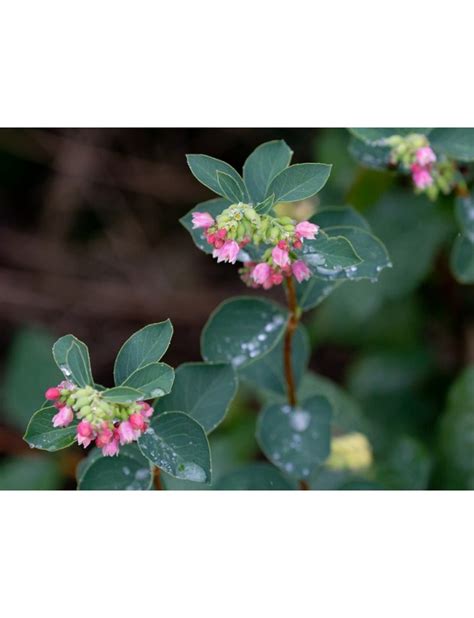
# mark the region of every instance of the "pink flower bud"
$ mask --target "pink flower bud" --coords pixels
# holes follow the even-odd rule
[[[277,265],[281,267],[285,267],[289,262],[289,255],[287,250],[281,249],[278,245],[273,248],[272,252],[272,256],[273,260]]]
[[[229,262],[234,264],[237,258],[240,248],[237,242],[232,240],[228,240],[219,248],[215,248],[213,252],[213,257],[217,258],[217,262]]]
[[[121,445],[132,443],[135,437],[134,429],[129,421],[124,421],[120,423],[118,428],[118,432],[120,443]]]
[[[225,240],[225,239],[227,235],[227,231],[225,228],[221,228],[219,229],[218,229],[216,234],[219,239]]]
[[[113,433],[111,429],[104,423],[102,428],[97,437],[95,443],[98,448],[101,448],[107,445],[111,441],[113,437]]]
[[[61,395],[60,390],[56,387],[51,387],[46,390],[45,395],[46,400],[51,401],[58,400]]]
[[[53,416],[53,427],[65,427],[69,425],[72,421],[74,417],[72,408],[64,404],[60,409],[57,414]]]
[[[319,226],[311,223],[307,221],[304,221],[297,224],[295,229],[297,234],[301,238],[310,239],[314,239],[319,230]]]
[[[142,431],[145,426],[145,420],[141,413],[133,413],[129,418],[129,423],[133,429],[137,430]]]
[[[256,265],[253,269],[251,273],[251,277],[257,284],[261,285],[271,276],[272,270],[268,263],[263,262]]]
[[[305,262],[301,260],[297,260],[292,265],[292,270],[293,274],[299,283],[310,278],[311,276],[311,272]]]
[[[78,425],[77,430],[77,434],[76,436],[78,444],[86,448],[90,445],[94,436],[94,431],[92,426],[87,420],[82,420]]]
[[[145,402],[138,402],[141,406],[141,414],[147,418],[150,418],[153,414],[154,410],[152,406]]]
[[[119,454],[119,444],[117,440],[112,440],[102,447],[102,454],[105,456],[115,456]]]
[[[414,183],[417,188],[422,190],[428,187],[433,183],[433,179],[430,173],[427,169],[416,163],[411,166],[412,175],[412,179]]]
[[[416,162],[421,165],[425,167],[436,161],[436,156],[433,150],[428,146],[420,148],[416,151]]]
[[[283,276],[281,273],[275,272],[274,272],[271,277],[272,283],[273,285],[277,285],[281,284],[283,280]]]
[[[213,218],[209,213],[205,212],[194,212],[192,215],[192,219],[193,229],[200,228],[208,228],[212,226],[215,222]]]

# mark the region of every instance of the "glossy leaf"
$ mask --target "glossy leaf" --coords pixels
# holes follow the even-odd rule
[[[204,430],[208,433],[215,429],[224,418],[237,390],[237,378],[232,365],[223,363],[187,363],[178,367],[176,371],[176,379],[173,392],[169,395],[159,400],[154,407],[158,413],[168,410],[181,410],[200,423]]]
[[[450,261],[452,271],[458,281],[465,284],[474,283],[474,243],[466,235],[459,235],[455,241],[452,249]]]
[[[213,312],[205,326],[201,336],[201,350],[203,358],[208,361],[221,361],[230,363],[235,367],[244,367],[270,351],[278,342],[283,335],[288,315],[286,310],[278,305],[266,300],[250,297],[237,297],[224,302]]]
[[[330,278],[334,279],[339,272],[362,262],[351,243],[345,237],[336,235],[331,236],[320,230],[314,240],[305,240],[302,249],[297,253],[302,257],[313,273],[321,278]]]
[[[103,457],[99,450],[93,451],[90,461],[86,460],[78,476],[78,490],[150,490],[153,479],[152,468],[149,461],[141,454],[135,445],[121,446],[119,455],[112,457]]]
[[[459,226],[464,235],[468,237],[474,243],[474,199],[472,195],[465,197],[460,197],[456,199],[456,204],[455,208],[456,216]]]
[[[394,128],[350,128],[349,131],[359,139],[369,143],[378,142],[394,135],[398,135],[405,136],[414,133],[428,135],[433,130],[426,128],[400,128],[396,127]]]
[[[173,332],[173,327],[169,319],[162,322],[148,325],[135,333],[126,341],[120,350],[116,358],[114,368],[114,379],[117,386],[122,384],[130,377],[132,373],[151,363],[159,361],[168,349]]]
[[[311,222],[317,224],[324,230],[326,228],[338,226],[348,226],[361,228],[370,231],[370,226],[366,219],[358,212],[354,208],[347,206],[333,206],[320,209],[310,220]]]
[[[273,404],[264,409],[260,415],[257,426],[257,439],[264,453],[271,462],[291,477],[297,479],[303,479],[308,478],[314,469],[323,463],[330,453],[330,422],[332,414],[331,403],[324,397],[316,396],[301,402],[299,406],[293,408],[285,404]]]
[[[363,166],[366,167],[379,170],[386,170],[390,164],[390,153],[391,149],[387,146],[375,145],[354,138],[350,141],[349,148],[349,152],[353,158]]]
[[[391,266],[391,264],[387,250],[381,241],[368,231],[364,229],[356,227],[339,226],[326,228],[327,233],[331,236],[341,236],[347,239],[351,244],[357,254],[361,259],[360,263],[341,270],[334,275],[334,279],[349,279],[354,280],[369,279],[375,282],[383,269]]]
[[[102,397],[107,401],[113,403],[131,403],[143,399],[143,394],[139,390],[126,386],[118,386],[109,389],[105,389],[102,393]]]
[[[66,379],[72,380],[78,386],[83,387],[94,384],[93,380],[88,349],[86,345],[74,336],[69,334],[62,337],[56,341],[53,347],[53,356],[56,363]]]
[[[241,192],[245,197],[246,193],[245,186],[242,179],[236,170],[231,166],[225,162],[215,158],[206,155],[196,154],[187,155],[188,164],[192,173],[200,182],[219,195],[224,195],[218,180],[217,172],[222,172],[230,176],[239,187]]]
[[[224,198],[216,198],[198,204],[190,211],[186,215],[180,219],[180,223],[186,228],[191,235],[196,246],[207,254],[212,254],[213,248],[209,244],[205,238],[203,228],[199,228],[193,229],[192,220],[192,216],[194,212],[207,212],[214,218],[215,218],[232,203]]]
[[[53,427],[53,416],[58,412],[56,408],[52,406],[48,406],[40,409],[33,415],[29,423],[24,436],[24,440],[33,448],[50,451],[55,451],[63,449],[72,445],[75,441],[76,429],[78,422],[76,419],[68,426],[63,428],[57,428]]]
[[[432,130],[429,137],[431,146],[435,149],[436,152],[440,152],[451,158],[461,161],[474,161],[474,128],[438,128]]]
[[[295,489],[294,483],[292,484],[273,466],[269,464],[258,462],[249,464],[226,475],[217,482],[215,488],[217,490],[290,490]]]
[[[157,362],[153,362],[132,373],[125,381],[122,386],[132,388],[140,391],[143,395],[143,399],[152,399],[162,397],[171,392],[175,376],[173,368],[165,363]]]
[[[272,181],[267,192],[268,195],[275,194],[275,202],[289,202],[302,200],[311,197],[321,190],[328,180],[331,170],[331,165],[316,163],[304,163],[290,166],[279,173]]]
[[[284,356],[283,352],[284,348],[284,342],[282,338],[277,345],[267,354],[239,372],[240,377],[246,381],[254,385],[256,388],[286,396],[286,383],[284,373]],[[292,364],[294,377],[296,386],[298,386],[306,370],[310,354],[310,348],[308,336],[304,327],[300,325],[294,335],[292,342]]]
[[[305,281],[300,284],[298,284],[296,289],[298,305],[304,311],[306,311],[316,307],[336,289],[343,281],[330,281],[326,279],[322,279],[316,276],[312,276],[309,280]]]
[[[256,212],[261,215],[269,213],[273,206],[275,201],[275,196],[276,195],[272,194],[270,196],[266,198],[263,202],[259,203],[255,208]]]
[[[251,199],[255,203],[263,202],[269,194],[268,189],[273,178],[290,164],[293,152],[283,140],[275,140],[260,145],[250,154],[243,166],[243,173],[244,181]]]
[[[185,413],[176,411],[171,411],[159,415],[153,419],[149,428],[140,438],[138,443],[141,453],[155,465],[174,477],[201,483],[211,483],[211,465],[209,445],[205,432],[201,425]]]
[[[246,195],[242,187],[236,182],[232,176],[223,172],[217,172],[218,182],[220,189],[221,189],[220,193],[223,195],[233,203],[238,203],[245,201]]]

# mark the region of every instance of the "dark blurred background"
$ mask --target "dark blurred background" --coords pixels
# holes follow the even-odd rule
[[[165,360],[174,366],[200,358],[198,336],[210,312],[228,296],[249,293],[231,265],[219,265],[197,249],[178,219],[198,203],[214,196],[189,173],[185,153],[204,153],[227,161],[240,170],[245,158],[261,142],[283,137],[295,152],[294,162],[317,161],[334,164],[332,176],[314,206],[348,203],[361,210],[390,251],[395,267],[376,284],[348,282],[305,319],[314,346],[310,368],[349,390],[364,422],[375,453],[388,480],[383,486],[412,488],[474,486],[474,470],[463,459],[460,469],[469,468],[469,479],[448,473],[444,462],[450,451],[439,444],[439,427],[445,407],[448,388],[463,367],[474,358],[473,304],[472,289],[459,286],[450,275],[446,248],[456,232],[449,199],[434,206],[423,198],[415,198],[404,180],[389,173],[361,169],[348,154],[349,135],[345,129],[32,129],[0,131],[0,361],[2,366],[0,421],[0,488],[50,488],[74,486],[74,468],[82,453],[76,448],[57,455],[36,456],[35,472],[24,455],[30,451],[21,436],[31,415],[42,400],[42,389],[57,377],[50,356],[50,345],[58,336],[71,332],[89,344],[95,379],[109,385],[113,361],[122,342],[144,324],[171,318],[176,331]],[[253,445],[242,459],[260,458]]]

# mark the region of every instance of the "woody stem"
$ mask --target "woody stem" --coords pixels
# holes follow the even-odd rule
[[[293,336],[299,321],[299,315],[294,282],[292,277],[286,278],[287,294],[287,298],[289,313],[289,317],[284,337],[284,370],[288,401],[291,406],[295,406],[297,402],[295,383],[292,364],[292,346]]]

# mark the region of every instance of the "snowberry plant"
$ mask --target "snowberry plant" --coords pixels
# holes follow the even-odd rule
[[[24,438],[34,448],[55,451],[77,444],[90,451],[77,469],[78,489],[122,489],[143,490],[151,488],[155,475],[155,485],[160,486],[157,471],[162,469],[174,477],[202,483],[209,483],[211,478],[211,462],[206,430],[218,423],[235,391],[233,373],[220,364],[207,365],[198,363],[180,367],[178,388],[183,388],[183,380],[197,383],[193,389],[169,399],[175,380],[175,373],[172,367],[160,361],[170,343],[173,332],[171,321],[166,321],[146,326],[128,339],[117,354],[114,367],[114,387],[108,388],[96,384],[93,378],[87,345],[71,335],[62,336],[53,347],[53,357],[65,379],[45,390],[45,404],[32,416]],[[180,396],[197,393],[201,383],[204,406],[205,392],[217,379],[221,384],[219,396],[214,408],[205,409],[197,404],[186,414],[180,405]],[[161,405],[167,396],[170,406]]]
[[[474,284],[474,199],[471,192],[473,173],[471,165],[474,160],[474,129],[460,128],[422,129],[408,128],[358,128],[350,130],[353,136],[350,148],[353,155],[364,165],[378,169],[391,170],[411,177],[411,183],[416,194],[424,194],[433,202],[444,196],[448,199],[454,198],[454,208],[459,232],[456,237],[451,252],[451,269],[455,277],[461,284]]]
[[[78,489],[134,489],[167,488],[160,480],[160,470],[180,480],[212,484],[211,455],[207,436],[223,421],[240,383],[255,390],[262,405],[257,422],[256,438],[269,464],[235,472],[230,479],[217,482],[216,488],[268,487],[286,489],[309,488],[311,479],[325,463],[329,467],[344,467],[346,460],[357,461],[357,466],[370,463],[370,450],[364,437],[349,435],[334,439],[330,460],[331,440],[335,433],[345,432],[343,395],[328,387],[324,380],[308,371],[309,339],[302,321],[303,313],[317,306],[344,281],[377,280],[379,273],[391,264],[385,246],[371,232],[368,222],[352,208],[335,206],[321,208],[308,219],[300,217],[296,203],[312,199],[329,180],[331,165],[318,163],[291,164],[293,152],[283,140],[262,144],[246,159],[241,176],[231,165],[206,155],[188,155],[188,162],[193,176],[219,196],[198,205],[181,220],[198,247],[222,263],[239,264],[238,268],[227,266],[230,276],[238,275],[253,294],[229,299],[214,310],[203,330],[201,340],[202,362],[186,363],[174,370],[161,361],[172,339],[171,321],[148,325],[129,338],[118,352],[114,368],[114,386],[106,388],[94,382],[87,346],[70,334],[60,338],[53,347],[53,355],[63,378],[46,390],[44,405],[32,417],[24,437],[31,447],[54,451],[76,444],[90,452],[77,467]],[[285,300],[281,304],[264,296],[271,288]]]
[[[330,177],[331,165],[318,163],[291,164],[292,150],[281,140],[262,144],[245,161],[242,176],[227,163],[205,155],[188,155],[190,170],[198,180],[219,196],[199,204],[182,219],[198,248],[212,255],[219,262],[240,263],[239,276],[248,287],[265,291],[275,287],[285,288],[286,298],[284,305],[256,295],[233,298],[222,303],[211,315],[202,333],[201,346],[203,358],[208,362],[226,362],[234,368],[240,380],[255,387],[260,394],[263,405],[257,423],[257,439],[262,451],[281,476],[273,482],[280,486],[307,488],[309,479],[327,459],[330,453],[333,420],[340,416],[336,398],[330,396],[319,380],[307,372],[309,355],[308,336],[301,320],[304,312],[317,306],[343,281],[368,279],[375,282],[383,269],[391,266],[385,246],[371,232],[367,221],[350,207],[324,207],[308,220],[299,219],[294,203],[312,199],[323,187]]]

